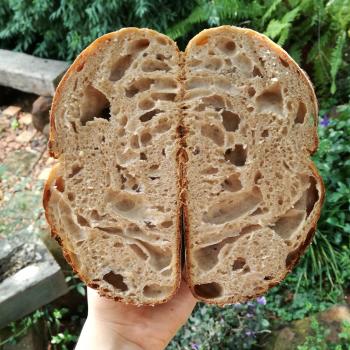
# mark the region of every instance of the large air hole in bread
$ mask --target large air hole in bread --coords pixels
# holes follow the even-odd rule
[[[47,217],[57,240],[61,243],[69,262],[77,271],[84,282],[105,296],[130,303],[152,305],[167,301],[175,294],[181,279],[181,258],[186,261],[186,279],[194,295],[200,300],[217,304],[243,302],[263,293],[280,281],[294,266],[312,239],[323,199],[322,182],[310,159],[317,146],[316,124],[317,106],[312,86],[302,71],[284,51],[264,36],[247,29],[225,26],[204,31],[191,40],[183,54],[172,40],[151,30],[131,28],[108,34],[97,41],[78,57],[59,85],[52,107],[50,151],[58,160],[45,187],[44,202]],[[181,256],[181,244],[186,256]]]

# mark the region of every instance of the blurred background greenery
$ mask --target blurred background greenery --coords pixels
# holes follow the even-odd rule
[[[350,0],[256,0],[252,1],[232,0],[163,1],[159,0],[122,0],[105,2],[101,0],[52,0],[1,0],[0,5],[0,47],[29,53],[37,56],[71,61],[83,48],[100,35],[128,26],[153,28],[172,37],[183,50],[190,38],[204,28],[227,24],[251,28],[265,34],[284,48],[309,75],[315,87],[320,107],[319,124],[320,147],[314,158],[324,180],[327,192],[322,214],[313,243],[297,267],[282,284],[271,290],[265,298],[243,305],[230,306],[225,308],[198,305],[190,320],[169,346],[169,350],[176,349],[251,349],[257,347],[273,348],[270,333],[294,322],[309,317],[309,333],[293,347],[286,341],[284,346],[274,349],[349,349],[349,324],[344,322],[338,336],[332,343],[328,342],[329,330],[320,323],[314,315],[334,305],[346,304],[350,289],[350,57]],[[51,340],[53,349],[68,349],[72,347],[80,326],[64,328],[64,320],[83,319],[85,311],[81,305],[79,310],[53,309],[47,308],[14,325],[14,334],[28,323],[44,318],[57,328]],[[76,279],[69,277],[79,291],[84,294],[82,287]]]

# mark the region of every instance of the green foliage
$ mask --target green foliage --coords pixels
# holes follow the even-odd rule
[[[288,39],[290,30],[293,23],[301,11],[301,7],[297,6],[292,10],[286,13],[281,19],[282,20],[271,19],[266,29],[265,34],[273,39],[278,39],[277,43],[281,46],[285,44],[286,40]]]
[[[339,341],[337,344],[328,342],[326,337],[330,334],[330,330],[326,328],[319,323],[314,316],[311,320],[311,327],[313,334],[306,337],[305,342],[297,347],[297,350],[350,350],[349,340],[350,342],[350,323],[345,321],[342,324],[342,330],[340,334],[338,334]]]
[[[181,329],[166,350],[173,350],[177,349],[186,350],[192,349],[197,350],[205,350],[209,349],[213,350],[226,349],[250,349],[257,344],[259,336],[270,332],[270,323],[267,319],[264,305],[265,299],[261,298],[256,302],[250,302],[246,304],[237,304],[221,308],[213,306],[198,304],[195,309],[186,325]]]
[[[18,118],[14,118],[11,122],[11,128],[15,130],[16,129],[19,127],[19,123],[17,119]]]
[[[82,325],[80,320],[85,312],[86,311],[84,305],[78,306],[77,310],[74,310],[76,314],[72,314],[72,310],[65,308],[56,308],[50,305],[48,305],[17,322],[13,322],[7,327],[10,331],[11,335],[7,338],[0,342],[0,348],[6,344],[13,344],[17,343],[19,339],[27,333],[29,329],[38,324],[39,320],[40,321],[45,323],[49,334],[49,340],[51,344],[50,350],[65,350],[72,349],[77,340]]]
[[[37,324],[40,319],[42,319],[42,318],[44,314],[42,310],[36,310],[32,315],[28,316],[17,322],[13,322],[7,327],[10,329],[10,333],[11,335],[7,338],[3,340],[0,341],[0,348],[6,344],[15,344],[18,339],[27,333],[28,329],[32,327]]]
[[[69,271],[67,276],[65,277],[65,281],[66,281],[68,285],[70,290],[74,290],[80,294],[80,295],[85,297],[86,295],[86,289],[85,284],[81,281],[77,275],[72,272],[74,271]]]
[[[71,60],[84,48],[97,37],[120,28],[130,26],[153,28],[161,32],[175,23],[187,13],[192,6],[192,1],[186,0],[181,2],[181,7],[177,2],[156,0],[115,0],[111,1],[91,0],[52,1],[44,0],[31,1],[27,0],[5,0],[0,2],[0,47],[27,52],[38,56]]]
[[[325,310],[334,304],[342,300],[343,296],[342,290],[336,288],[330,291],[313,288],[307,280],[300,277],[304,277],[305,270],[302,263],[277,287],[268,292],[267,297],[267,304],[266,308],[274,314],[278,318],[278,322],[289,322],[295,320],[302,319],[317,312]]]
[[[314,334],[311,336],[307,336],[305,342],[301,345],[296,348],[299,350],[308,350],[312,349],[317,350],[325,350],[329,349],[326,340],[326,338],[329,334],[330,330],[325,328],[321,325],[319,323],[315,317],[314,316],[311,320],[311,328]]]

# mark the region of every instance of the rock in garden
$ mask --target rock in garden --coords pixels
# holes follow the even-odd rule
[[[0,49],[0,85],[11,87],[15,89],[40,95],[45,95],[49,96],[53,95],[56,87],[63,74],[68,68],[69,64],[63,61],[39,58],[31,55],[13,51]]]
[[[33,125],[37,130],[42,132],[47,124],[49,123],[49,113],[51,106],[52,101],[52,97],[45,96],[41,96],[33,102],[32,113],[31,111],[33,118],[32,116]]]
[[[13,235],[8,239],[0,239],[0,329],[10,323],[36,310],[46,304],[51,302],[68,291],[62,271],[46,247],[40,240],[36,239],[28,232],[24,230],[19,234]]]

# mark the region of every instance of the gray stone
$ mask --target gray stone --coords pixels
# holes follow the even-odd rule
[[[8,277],[14,274],[18,271],[30,264],[36,262],[40,262],[42,258],[40,246],[33,242],[24,239],[23,235],[12,235],[10,239],[4,239],[0,240],[0,283]]]
[[[67,62],[55,60],[38,58],[27,54],[0,49],[0,85],[14,88],[23,91],[33,93],[40,95],[52,96],[60,79],[69,66]]]
[[[15,269],[12,274],[0,283],[0,329],[10,323],[30,313],[44,305],[67,293],[68,289],[62,271],[46,247],[40,240],[33,241],[36,245],[35,252],[35,257],[32,262],[23,265],[27,265],[19,270]],[[6,253],[2,253],[2,261],[4,261],[12,249],[5,246]],[[19,250],[17,244],[15,250]]]

